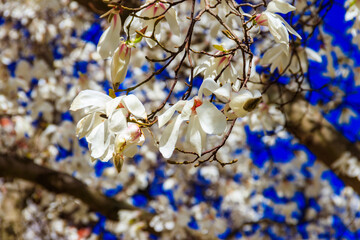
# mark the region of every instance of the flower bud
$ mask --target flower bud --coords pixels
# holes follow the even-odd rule
[[[261,93],[257,90],[256,90],[252,92],[248,90],[241,90],[237,95],[232,97],[230,102],[229,105],[232,110],[237,117],[243,117],[248,113],[254,110],[260,102],[262,98]]]
[[[116,49],[120,42],[120,32],[122,28],[121,20],[118,14],[114,14],[112,18],[110,25],[103,33],[100,38],[97,47],[97,51],[103,59],[105,59],[111,57]]]
[[[125,79],[131,54],[131,48],[124,42],[122,42],[119,47],[115,50],[112,60],[111,65],[111,77],[114,88],[114,89],[118,89],[119,86],[124,80]]]

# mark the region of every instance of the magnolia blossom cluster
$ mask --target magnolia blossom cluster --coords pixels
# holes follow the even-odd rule
[[[286,23],[279,17],[290,5],[284,1],[272,1],[268,6],[249,13],[243,12],[255,44],[253,58],[247,54],[243,57],[232,34],[240,39],[245,38],[241,18],[233,13],[227,1],[201,1],[195,5],[195,15],[207,7],[229,27],[229,33],[212,14],[205,13],[195,23],[190,48],[180,52],[162,73],[157,75],[146,84],[130,91],[116,92],[140,83],[153,69],[160,70],[168,61],[154,63],[147,59],[160,59],[176,52],[186,38],[191,15],[189,2],[173,5],[164,1],[148,2],[122,24],[119,9],[113,9],[108,13],[110,27],[102,35],[96,29],[107,24],[93,19],[92,14],[70,1],[14,1],[0,3],[1,64],[0,69],[0,152],[7,151],[33,158],[35,163],[59,171],[68,173],[109,197],[125,201],[137,207],[140,211],[119,211],[119,221],[108,221],[100,214],[92,213],[83,202],[65,195],[56,195],[21,180],[0,179],[0,234],[16,234],[14,239],[96,239],[100,238],[149,239],[157,235],[161,239],[189,239],[192,230],[209,238],[262,239],[266,236],[279,236],[291,239],[317,239],[329,236],[335,238],[352,233],[341,226],[358,229],[360,222],[357,214],[360,204],[352,189],[339,187],[333,173],[316,163],[312,155],[284,130],[285,116],[272,100],[279,96],[273,92],[263,93],[266,79],[254,71],[261,65],[271,65],[270,72],[285,70],[291,60],[291,65],[285,73],[305,71],[309,63],[306,58],[320,61],[321,57],[307,47],[294,46],[286,37],[289,32]],[[238,163],[223,168],[213,162],[195,169],[192,165],[167,165],[161,155],[180,161],[192,162],[195,154],[202,155],[208,149],[223,143],[225,135],[228,140],[217,151],[217,160],[227,163],[237,159]],[[335,56],[346,58],[339,48],[329,47],[332,39],[322,32],[325,42],[319,54],[328,59],[327,76],[346,78],[345,64],[334,65]],[[345,155],[336,167],[342,172],[355,176],[358,166],[353,158]],[[345,107],[339,121],[348,125],[355,117],[355,111]],[[178,66],[185,51],[190,51],[191,61],[186,57],[183,66],[191,66],[177,74],[172,71]],[[100,38],[98,46],[80,40],[85,33],[94,37],[98,33]],[[285,88],[296,91],[299,87],[296,82],[290,82]],[[148,221],[141,215],[142,210],[154,214]],[[258,38],[259,34],[275,33],[274,37]],[[266,25],[266,21],[281,23],[277,27]],[[337,102],[341,103],[345,93],[338,93]],[[298,4],[305,1],[295,1],[299,12],[304,8]],[[187,97],[181,98],[188,89],[188,85],[192,86]],[[123,167],[125,157],[134,158]],[[114,87],[108,93],[108,78]],[[172,96],[166,98],[176,80]],[[309,84],[304,82],[300,87],[309,88]],[[23,39],[29,40],[29,45],[24,46]],[[178,155],[178,150],[191,153]],[[151,115],[163,104],[164,108]],[[299,55],[291,57],[294,49]],[[280,38],[275,36],[278,29]],[[112,158],[114,163],[106,162]]]
[[[161,31],[163,25],[171,29],[171,41],[179,44],[179,40],[184,39],[185,32],[181,31],[180,23],[187,20],[179,18],[176,8],[169,3],[154,1],[146,1],[135,14],[128,16],[123,26],[119,14],[120,10],[115,8],[106,13],[111,25],[106,29],[100,38],[97,48],[97,53],[105,60],[110,58],[110,76],[113,88],[109,93],[115,100],[101,93],[86,91],[80,93],[75,99],[70,109],[74,111],[85,109],[86,116],[80,120],[76,127],[79,138],[85,137],[89,144],[92,158],[107,161],[112,157],[116,165],[121,166],[124,156],[132,157],[136,152],[136,146],[144,143],[144,137],[141,128],[149,128],[157,121],[160,128],[167,124],[158,142],[159,150],[165,158],[170,158],[176,148],[179,136],[182,132],[182,123],[186,123],[185,138],[182,142],[182,146],[201,157],[203,152],[207,147],[207,135],[223,135],[228,127],[228,121],[244,117],[255,109],[262,99],[260,91],[256,89],[250,90],[245,83],[258,78],[255,73],[255,62],[248,57],[244,59],[227,49],[222,44],[213,46],[219,51],[214,55],[210,55],[207,59],[201,58],[196,61],[199,65],[194,70],[189,79],[190,83],[196,75],[203,76],[203,80],[197,94],[190,99],[177,101],[164,112],[158,115],[156,121],[148,122],[146,110],[140,100],[134,95],[121,95],[115,98],[115,92],[119,91],[126,78],[131,60],[132,49],[141,46],[142,39],[151,48],[159,47],[169,52],[161,43],[165,33]],[[281,54],[289,55],[289,32],[301,38],[277,12],[284,13],[294,11],[295,7],[281,0],[274,0],[268,4],[266,11],[255,16],[255,24],[268,27],[275,40],[279,45],[265,53],[262,63],[272,62],[272,71],[275,66],[284,69],[284,58]],[[230,12],[228,7],[222,4],[218,11],[219,16],[226,17],[219,12]],[[237,78],[239,74],[243,76],[247,76],[243,83]],[[311,55],[315,55],[316,61],[320,59],[312,50],[306,50]],[[120,36],[123,31],[126,35],[126,39]],[[173,62],[182,65],[182,61],[177,60]],[[218,108],[216,104],[223,105],[222,110]],[[277,55],[273,55],[271,51],[276,51]],[[177,116],[172,118],[177,111]]]

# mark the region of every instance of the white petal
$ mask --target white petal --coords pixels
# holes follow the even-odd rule
[[[318,53],[313,50],[309,48],[305,48],[305,51],[308,59],[321,63],[322,62],[322,58]]]
[[[226,127],[226,118],[213,104],[206,100],[202,103],[202,105],[196,108],[196,111],[199,117],[199,120],[202,128],[206,133],[211,134],[219,134],[223,133]]]
[[[128,110],[131,113],[136,117],[144,119],[148,118],[146,113],[145,108],[141,102],[135,95],[131,94],[126,96],[122,100],[125,106]]]
[[[113,85],[117,88],[124,80],[126,76],[130,60],[131,52],[131,48],[126,45],[125,43],[122,43],[116,50],[113,55],[111,63],[111,78]]]
[[[138,149],[136,144],[131,144],[133,145],[126,146],[123,152],[124,155],[128,157],[132,157],[136,154]]]
[[[278,18],[277,18],[276,14],[274,14],[267,12],[266,14],[268,18],[268,26],[271,33],[274,37],[276,42],[288,44],[289,42],[289,37],[287,29],[282,23],[284,23]]]
[[[170,7],[170,9],[165,13],[165,17],[168,23],[171,30],[171,33],[175,35],[180,37],[180,28],[177,20],[177,16],[176,12],[174,8]]]
[[[252,94],[250,91],[246,90],[242,90],[238,92],[240,93],[239,94],[232,98],[229,104],[230,107],[238,117],[244,117],[248,112],[243,108],[245,103],[254,96]]]
[[[108,120],[109,122],[109,130],[115,133],[118,133],[123,131],[127,129],[127,123],[126,118],[124,112],[126,112],[126,110],[124,109],[118,109],[118,110],[114,112]]]
[[[175,104],[163,113],[162,115],[158,116],[158,122],[159,128],[160,128],[166,124],[171,118],[175,112],[176,111],[180,111],[184,106],[186,102],[186,101],[181,100]]]
[[[121,97],[117,97],[106,103],[106,113],[107,117],[111,117],[111,116],[116,109],[118,108],[121,101],[124,96],[119,96]]]
[[[118,46],[120,42],[120,34],[122,26],[120,17],[116,13],[113,17],[109,27],[104,31],[99,40],[97,48],[97,51],[103,59],[110,58],[113,54],[115,50]]]
[[[99,124],[102,122],[102,118],[100,117],[100,113],[92,113],[94,114],[90,114],[83,118],[77,123],[76,130],[76,134],[79,139],[80,139],[89,134],[89,132]]]
[[[230,83],[226,83],[225,85],[217,89],[213,92],[216,96],[219,99],[224,102],[228,102],[230,100],[231,88],[232,90],[231,85]]]
[[[101,157],[105,152],[107,150],[107,146],[105,142],[106,136],[108,135],[107,132],[107,128],[105,128],[106,122],[103,122],[94,128],[92,132],[88,135],[86,139],[90,144],[91,156],[96,159],[97,158]]]
[[[181,124],[183,122],[183,118],[179,114],[174,121],[166,127],[160,140],[159,146],[159,150],[162,154],[164,158],[170,158],[175,148],[179,133]]]
[[[302,37],[288,24],[280,15],[276,14],[273,15],[277,16],[275,17],[281,20],[285,25],[288,31],[292,34],[296,36],[297,38],[302,39]]]
[[[279,0],[272,0],[268,5],[266,11],[269,11],[274,13],[277,12],[283,13],[285,14],[291,11],[295,11],[296,9],[295,7],[286,2]]]
[[[75,111],[88,107],[94,107],[105,108],[105,103],[111,100],[112,98],[105,94],[97,91],[91,90],[86,90],[82,91],[76,96],[71,105],[70,108],[71,111]]]
[[[201,136],[205,134],[200,134],[203,132],[201,127],[200,124],[199,119],[197,115],[192,115],[190,119],[188,128],[186,134],[186,142],[191,146],[191,150],[194,150],[199,155],[201,155],[203,144],[202,146],[203,140],[203,136]]]
[[[201,99],[202,98],[202,94],[205,94],[203,95],[208,96],[212,94],[215,90],[219,88],[219,84],[215,82],[212,78],[208,78],[204,80],[199,90],[198,95]]]

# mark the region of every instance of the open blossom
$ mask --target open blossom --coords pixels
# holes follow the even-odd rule
[[[120,34],[122,27],[120,16],[118,14],[114,14],[111,20],[110,25],[103,33],[100,38],[97,47],[97,51],[103,59],[110,58],[114,53],[114,52],[119,45],[120,43]]]
[[[154,35],[155,39],[159,41],[161,40],[161,30],[160,32],[162,21],[156,26],[157,17],[164,16],[171,30],[171,33],[179,37],[180,37],[180,28],[178,23],[176,11],[173,7],[168,8],[164,3],[152,0],[147,0],[145,5],[151,4],[149,6],[136,13],[134,20],[131,16],[126,19],[125,24],[126,28],[131,23],[130,30],[130,35],[136,34],[136,30],[141,31],[139,30],[145,29],[144,35],[146,36],[145,40],[151,48],[155,46],[156,42],[151,39],[152,35]],[[147,20],[142,19],[147,17]],[[139,16],[140,18],[135,17]]]
[[[255,19],[258,25],[267,26],[270,32],[274,37],[276,42],[281,44],[287,55],[289,47],[288,45],[289,41],[289,36],[288,31],[292,34],[301,39],[301,37],[282,17],[275,12],[277,12],[285,14],[296,9],[295,7],[287,3],[282,0],[272,0],[268,5],[266,10],[262,13],[257,15],[256,19]]]
[[[206,140],[206,134],[221,134],[225,131],[226,125],[226,118],[213,104],[206,99],[203,98],[202,93],[206,96],[218,89],[210,88],[205,83],[209,81],[204,81],[200,90],[199,95],[187,101],[183,100],[179,101],[161,115],[158,118],[159,127],[161,127],[168,123],[176,111],[180,114],[166,127],[160,140],[159,149],[162,154],[165,158],[171,157],[177,141],[182,123],[186,121],[189,121],[188,127],[185,136],[185,140],[191,150],[200,155]]]
[[[228,82],[235,83],[238,74],[236,70],[233,65],[230,62],[232,55],[228,54],[230,55],[226,55],[219,57],[212,57],[208,60],[197,66],[194,70],[194,76],[199,75],[197,74],[203,73],[204,75],[204,79],[211,78],[216,78],[221,72],[223,68],[227,67],[219,78],[219,82],[223,84],[227,83]],[[220,55],[225,53],[219,52],[218,51],[217,55]]]
[[[138,141],[141,137],[142,133],[136,134],[134,138],[134,127],[126,120],[130,117],[142,119],[146,118],[145,108],[135,95],[119,96],[121,97],[112,98],[103,93],[91,90],[84,90],[76,97],[71,105],[70,110],[75,111],[83,109],[85,115],[78,123],[76,128],[76,133],[79,138],[85,137],[89,145],[92,159],[99,159],[103,161],[107,161],[112,158],[114,154],[118,153],[122,154],[123,153],[127,156],[133,156],[133,150],[130,145],[139,145],[144,141]],[[125,139],[127,145],[119,146],[119,142],[122,142],[121,138]]]
[[[127,72],[131,54],[131,47],[130,47],[124,42],[122,42],[118,48],[115,51],[112,58],[111,65],[111,78],[114,88],[114,89],[118,89],[119,85],[124,81]]]
[[[263,57],[260,62],[260,64],[266,66],[271,65],[270,72],[274,72],[277,67],[281,74],[288,66],[287,70],[293,73],[299,72],[301,66],[301,69],[305,74],[308,70],[308,60],[312,60],[318,62],[322,62],[321,56],[313,50],[309,48],[297,48],[297,56],[293,56],[289,55],[284,51],[282,51],[283,48],[280,43],[272,48],[268,49],[265,53]]]

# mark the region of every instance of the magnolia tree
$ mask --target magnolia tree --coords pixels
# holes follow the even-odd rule
[[[1,190],[0,239],[360,239],[360,163],[359,127],[360,41],[360,1],[312,0],[251,0],[197,0],[99,1],[39,0],[0,2],[0,172]]]

